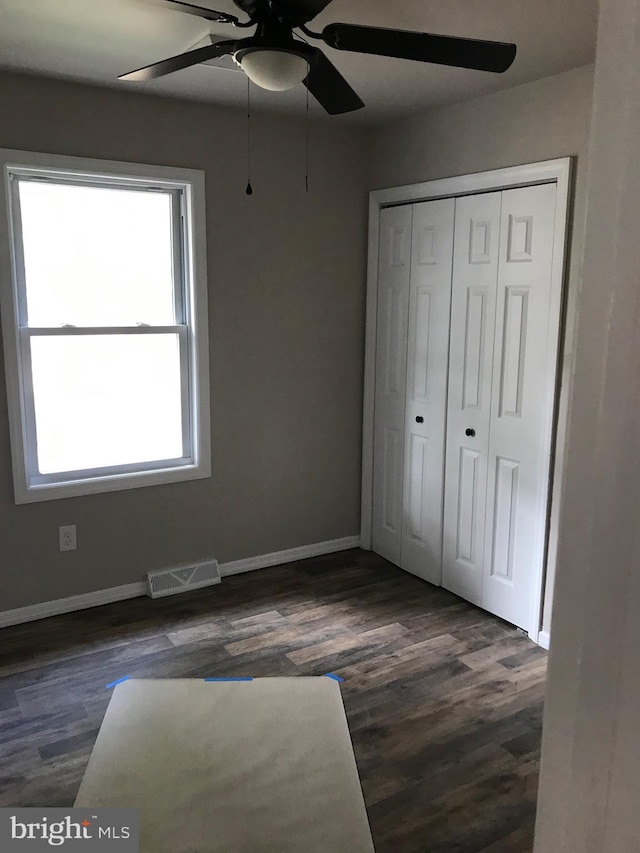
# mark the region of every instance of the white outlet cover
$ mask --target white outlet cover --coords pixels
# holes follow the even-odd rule
[[[59,548],[60,552],[67,551],[77,550],[76,525],[59,526]]]

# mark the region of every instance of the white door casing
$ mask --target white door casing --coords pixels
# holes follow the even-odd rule
[[[532,587],[537,567],[543,563],[549,475],[549,460],[544,450],[548,443],[544,434],[551,429],[547,403],[547,342],[549,330],[556,186],[548,184],[505,191],[502,195],[502,214],[490,431],[482,607],[514,624],[526,629],[530,623]]]
[[[501,192],[464,197],[456,200],[454,255],[450,341],[445,491],[444,504],[443,584],[447,589],[476,604],[481,605],[484,556],[486,494],[489,442],[495,314],[500,234]]]
[[[400,564],[403,568],[439,586],[442,578],[442,505],[443,495],[449,330],[455,201],[451,198],[413,205],[413,214],[407,366],[402,543]]]
[[[411,253],[412,206],[400,206],[382,211],[380,219],[379,248],[378,321],[377,327],[373,486],[372,546],[375,551],[399,566],[401,555],[405,404]]]

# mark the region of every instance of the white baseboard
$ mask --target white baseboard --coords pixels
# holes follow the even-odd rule
[[[550,646],[550,633],[546,631],[540,631],[538,637],[538,645],[545,649],[545,650],[549,650]]]
[[[220,571],[222,576],[229,576],[250,571],[257,569],[270,567],[286,563],[355,548],[360,547],[360,536],[354,536],[314,544],[220,564]]]
[[[6,611],[0,613],[0,628],[46,618],[53,616],[136,597],[146,594],[147,588],[146,582],[138,582],[55,600]]]
[[[141,581],[120,586],[55,600],[6,611],[0,613],[0,628],[24,623],[62,614],[141,596],[147,593],[147,582]],[[270,567],[307,558],[359,547],[360,537],[354,536],[309,545],[220,564],[219,568],[222,576],[229,576],[262,568]]]

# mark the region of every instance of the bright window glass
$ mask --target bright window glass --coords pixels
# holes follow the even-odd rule
[[[175,321],[174,309],[172,195],[168,192],[77,185],[34,180],[19,180],[19,196],[28,322],[30,327],[75,326],[126,326],[141,323],[152,325],[172,325]]]
[[[33,385],[39,473],[46,474],[181,458],[183,451],[179,341],[177,334],[33,337],[31,341]]]

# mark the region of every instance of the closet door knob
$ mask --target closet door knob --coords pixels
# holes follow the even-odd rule
[[[477,434],[476,433],[475,429],[469,428],[465,430],[465,435],[469,437],[473,437]]]
[[[417,423],[422,423],[424,422],[424,418],[421,416],[417,416],[415,420],[416,420]]]

